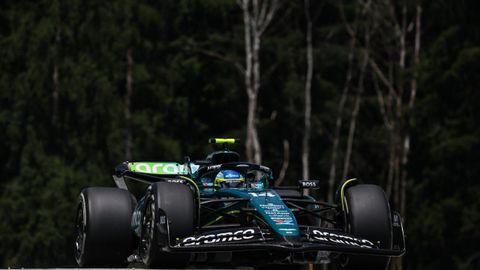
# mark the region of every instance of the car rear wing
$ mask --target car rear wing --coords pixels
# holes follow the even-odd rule
[[[167,182],[183,184],[190,186],[197,199],[200,194],[197,184],[190,178],[191,172],[198,170],[198,165],[189,162],[189,168],[185,165],[174,162],[130,162],[126,161],[118,165],[115,169],[115,174],[113,175],[113,179],[117,187],[123,189],[133,192],[126,183],[128,182],[137,182],[149,185],[156,182]]]
[[[125,179],[131,180],[148,184],[159,181],[178,182],[182,182],[178,179],[184,178],[189,179],[191,174],[198,170],[199,166],[194,163],[189,162],[186,165],[175,162],[132,162],[126,161],[116,166],[115,173],[113,176],[114,181],[119,188],[126,189]]]
[[[116,166],[115,171],[115,175],[120,176],[127,172],[131,172],[159,176],[177,176],[182,175],[187,176],[197,171],[200,166],[192,162],[187,162],[188,165],[182,164],[175,162],[132,162],[126,161]]]

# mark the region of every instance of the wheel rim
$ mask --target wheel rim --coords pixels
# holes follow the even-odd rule
[[[78,264],[82,266],[83,260],[84,248],[85,246],[86,232],[85,228],[86,226],[85,214],[84,213],[83,204],[80,204],[77,211],[76,224],[75,226],[76,228],[75,253],[75,258]]]
[[[155,216],[155,204],[153,198],[150,198],[146,206],[145,214],[142,220],[142,233],[140,251],[142,259],[145,264],[148,264],[149,259],[150,255],[150,250],[154,241],[154,234],[155,228],[154,224]]]

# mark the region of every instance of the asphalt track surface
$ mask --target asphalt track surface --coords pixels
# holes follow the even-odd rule
[[[0,268],[0,270],[76,270],[80,269],[85,270],[127,270],[125,269],[134,270],[140,269],[145,270],[147,270],[147,268]],[[228,268],[210,268],[206,267],[198,268],[192,267],[188,267],[184,269],[199,269],[203,270],[208,269],[222,270],[223,269],[227,270],[231,269],[240,270],[249,270],[254,268],[248,267]]]
[[[148,268],[136,267],[129,267],[127,268],[0,268],[0,270],[80,270],[78,269],[87,270],[148,270]],[[232,269],[239,270],[252,270],[255,268],[251,267],[246,267],[224,268],[219,268],[204,266],[198,267],[192,266],[185,268],[181,268],[184,269],[197,269],[204,270],[208,269],[223,270],[228,270]]]

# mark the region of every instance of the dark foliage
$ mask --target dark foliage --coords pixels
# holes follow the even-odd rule
[[[244,59],[242,10],[232,0],[132,1],[55,0],[21,1],[5,1],[0,2],[0,244],[0,267],[50,267],[73,266],[73,234],[74,208],[79,191],[86,186],[112,186],[111,174],[115,165],[125,159],[125,139],[128,125],[132,129],[133,160],[183,160],[184,154],[200,160],[211,148],[205,143],[210,136],[231,136],[243,138],[245,134],[247,100],[242,76],[232,63],[206,55],[206,51],[215,52],[243,65]],[[478,269],[480,262],[480,181],[480,112],[477,107],[480,102],[480,29],[478,1],[432,1],[423,1],[423,35],[420,66],[411,67],[421,72],[418,99],[412,114],[412,146],[409,158],[406,225],[408,237],[408,252],[404,258],[404,269]],[[287,139],[291,146],[290,164],[285,184],[292,183],[301,176],[301,145],[303,125],[303,94],[306,64],[303,1],[287,1],[264,36],[262,51],[262,85],[259,98],[259,130],[265,164],[279,172],[283,158],[282,140]],[[328,179],[333,131],[335,127],[336,109],[344,83],[347,66],[348,40],[337,6],[338,0],[312,1],[314,24],[314,69],[312,99],[311,176],[320,179]],[[359,117],[352,158],[351,174],[372,183],[385,183],[387,141],[374,90],[367,88]],[[130,109],[132,117],[129,124],[125,120],[125,106],[127,63],[126,53],[130,48],[133,56],[133,90]],[[347,122],[353,103],[353,96],[347,100],[345,116]],[[341,160],[348,130],[346,124],[342,131]],[[347,17],[352,15],[351,3],[346,4]]]

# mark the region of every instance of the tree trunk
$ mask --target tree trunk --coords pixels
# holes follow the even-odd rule
[[[133,90],[133,82],[132,73],[133,65],[132,48],[129,48],[126,53],[127,66],[126,77],[126,90],[124,110],[124,114],[126,125],[125,149],[125,156],[126,160],[132,160],[132,149],[133,145],[132,140],[132,134],[131,111],[131,98]]]
[[[58,64],[59,58],[60,34],[60,28],[58,27],[56,31],[55,42],[56,58],[55,56],[54,62],[52,78],[53,85],[52,98],[52,115],[51,122],[53,126],[57,126],[58,113],[59,93],[60,89],[59,84],[59,69]]]
[[[254,159],[254,143],[253,143],[256,132],[256,124],[255,126],[256,118],[256,96],[252,83],[252,68],[253,56],[251,35],[251,21],[249,8],[250,0],[242,0],[241,5],[243,11],[244,27],[245,55],[245,85],[248,98],[247,124],[246,139],[246,143],[245,143],[247,159],[251,163]]]
[[[258,120],[257,111],[258,95],[261,85],[260,58],[261,40],[262,35],[272,20],[279,6],[278,1],[261,1],[260,5],[258,0],[237,0],[243,12],[245,48],[245,85],[248,98],[248,109],[247,122],[246,141],[245,145],[246,149],[247,160],[251,162],[261,163],[262,159],[262,155],[261,146],[258,134],[257,124]]]
[[[59,76],[58,65],[57,61],[55,61],[53,69],[52,79],[53,81],[52,102],[52,115],[51,122],[53,126],[56,126],[58,117],[58,113],[59,93]]]
[[[288,141],[289,140],[284,139],[283,142],[283,159],[282,166],[280,170],[279,175],[275,183],[275,186],[280,186],[283,182],[285,178],[285,176],[289,166],[290,150],[290,145]]]
[[[367,24],[365,31],[364,41],[365,43],[365,47],[363,50],[363,60],[361,64],[358,82],[357,90],[357,94],[355,100],[354,109],[353,109],[349,127],[349,130],[347,142],[347,146],[344,163],[343,170],[342,179],[347,179],[348,174],[350,165],[350,161],[351,155],[354,139],[358,114],[360,109],[362,97],[364,90],[364,80],[366,71],[369,61],[370,50],[369,46],[370,38],[369,26]]]
[[[414,45],[412,51],[407,48],[407,32],[411,31],[411,27],[407,25],[407,8],[404,3],[401,7],[401,14],[396,13],[393,2],[387,2],[390,13],[390,18],[393,22],[392,26],[395,34],[395,47],[397,51],[390,50],[390,55],[398,56],[398,59],[390,58],[388,65],[390,68],[390,75],[388,79],[375,62],[371,60],[371,66],[378,77],[387,87],[388,91],[388,99],[385,104],[383,96],[377,88],[377,93],[381,112],[387,129],[389,134],[389,157],[387,183],[386,192],[393,203],[393,207],[399,210],[401,215],[405,217],[406,208],[407,168],[410,149],[410,134],[411,112],[414,106],[417,89],[418,72],[416,70],[419,62],[419,58],[421,33],[421,6],[417,4],[414,24],[415,28]],[[408,61],[406,61],[407,53],[413,51],[413,64],[414,66],[413,75],[410,81],[410,91],[407,96],[404,92],[407,87],[407,81],[404,75],[406,73]],[[389,269],[401,270],[403,266],[402,258],[395,258],[391,263]],[[410,113],[404,114],[406,104]],[[401,20],[396,20],[399,14]]]
[[[256,125],[257,118],[256,114],[257,104],[257,95],[253,95],[248,97],[248,104],[247,127],[247,145],[249,146],[247,154],[247,157],[250,162],[261,163],[261,156],[259,152],[260,146],[258,140],[258,135]]]
[[[411,113],[414,107],[417,89],[418,72],[417,70],[419,62],[419,56],[421,44],[421,17],[422,9],[420,5],[416,5],[415,34],[414,57],[413,61],[415,69],[413,75],[411,82],[410,98],[408,105],[410,112],[408,116],[408,124],[406,128],[405,136],[403,144],[403,155],[401,165],[402,169],[400,191],[401,197],[400,208],[400,212],[404,217],[406,213],[406,199],[407,173],[406,166],[408,162],[408,156],[410,149],[410,133]]]
[[[253,161],[258,164],[261,164],[262,160],[261,146],[259,139],[257,125],[258,121],[257,110],[257,105],[258,95],[260,87],[260,75],[261,77],[260,68],[260,61],[259,57],[260,45],[260,36],[256,29],[254,32],[253,39],[253,88],[255,99],[253,103],[254,107],[252,111],[253,115],[253,125],[251,126],[251,130],[253,145]]]
[[[391,197],[394,190],[394,184],[395,164],[396,149],[395,146],[395,133],[393,130],[389,130],[389,151],[388,164],[387,181],[386,190],[387,198]]]
[[[401,25],[397,25],[397,30],[399,37],[399,67],[397,89],[398,89],[396,98],[395,107],[396,112],[395,115],[395,120],[397,123],[397,129],[394,130],[395,134],[395,145],[396,149],[395,158],[395,168],[393,198],[395,207],[401,207],[400,197],[401,167],[401,161],[403,158],[403,148],[402,144],[403,142],[402,129],[405,131],[403,115],[403,109],[404,81],[403,74],[405,73],[406,65],[405,67],[406,57],[406,45],[407,17],[407,9],[404,3],[402,7],[401,18]]]
[[[310,15],[310,0],[305,0],[305,13],[307,24],[306,38],[307,52],[306,51],[307,68],[305,86],[305,100],[304,123],[304,131],[302,143],[302,177],[305,181],[309,179],[309,150],[310,146],[309,144],[311,133],[311,91],[313,71],[313,63],[312,40],[312,23]]]
[[[335,129],[332,146],[332,153],[329,173],[328,188],[327,196],[328,202],[333,202],[334,192],[335,192],[336,172],[336,167],[338,151],[340,139],[340,134],[342,126],[343,114],[344,107],[347,99],[350,88],[350,84],[353,76],[353,68],[355,51],[356,43],[356,27],[351,28],[344,17],[343,4],[340,0],[340,9],[342,16],[344,24],[350,36],[349,48],[348,61],[348,65],[345,82],[343,87],[342,94],[337,107],[337,115],[335,123]]]

